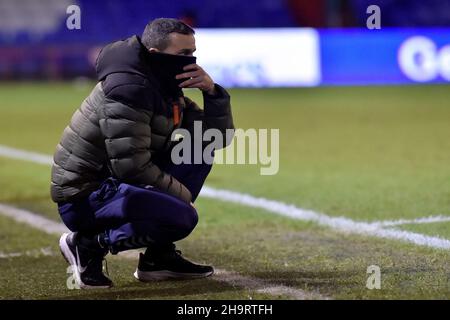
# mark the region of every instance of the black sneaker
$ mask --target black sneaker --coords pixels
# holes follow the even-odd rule
[[[141,253],[140,255],[138,267],[134,274],[135,278],[141,281],[146,282],[157,280],[176,279],[194,279],[207,277],[213,274],[214,270],[212,266],[201,265],[193,263],[183,258],[179,250],[172,250],[157,257],[149,257]]]
[[[82,246],[77,243],[77,232],[73,233],[64,233],[61,237],[59,243],[60,249],[63,256],[72,267],[74,278],[79,288],[87,289],[96,288],[108,288],[112,287],[112,282],[103,272],[103,261],[107,251],[103,251],[95,250]]]

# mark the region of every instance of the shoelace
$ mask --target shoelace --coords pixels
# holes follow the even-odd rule
[[[184,260],[182,254],[181,250],[175,249],[177,250],[174,250],[172,254],[175,258]]]
[[[105,272],[109,277],[109,272],[107,260],[105,257],[101,257],[103,258],[94,258],[90,260],[89,259],[88,265],[92,263],[94,264],[98,263],[101,264],[101,269],[99,270],[98,269],[93,272],[99,272],[97,271],[103,272],[101,273]]]
[[[189,261],[184,258],[181,251],[179,250],[174,250],[173,254],[175,258],[178,262],[183,264],[184,265],[192,265],[192,262]]]
[[[183,260],[182,256],[182,252],[179,250],[172,250],[174,251],[170,251],[165,254],[165,257],[168,258],[170,257],[172,259],[181,259]]]

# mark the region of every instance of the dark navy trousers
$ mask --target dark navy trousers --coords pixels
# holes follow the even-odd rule
[[[77,231],[87,235],[103,234],[112,254],[125,250],[146,247],[151,245],[164,247],[188,236],[195,227],[198,221],[198,216],[195,208],[180,199],[151,187],[147,188],[135,186],[121,182],[114,178],[108,178],[102,184],[99,189],[91,193],[87,198],[58,205],[59,212],[64,223],[72,231]],[[175,165],[169,161],[158,166],[162,169],[173,176],[190,190],[194,202],[200,191],[213,165],[205,164],[183,164]]]

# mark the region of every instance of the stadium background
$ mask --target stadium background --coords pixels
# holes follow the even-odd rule
[[[378,298],[449,298],[450,200],[449,83],[450,79],[450,0],[333,0],[191,1],[0,0],[0,228],[0,298],[90,298],[113,299],[130,298],[169,299]],[[51,156],[62,132],[71,115],[95,84],[94,62],[101,47],[109,42],[141,33],[147,22],[156,17],[178,17],[197,29],[198,60],[218,83],[230,88],[237,127],[245,128],[280,128],[280,173],[274,176],[260,176],[255,166],[216,166],[208,180],[208,187],[199,200],[200,223],[193,235],[179,244],[186,256],[216,265],[221,271],[215,278],[183,283],[173,282],[142,285],[131,279],[136,257],[112,257],[113,277],[118,286],[110,291],[92,294],[68,289],[66,267],[57,252],[57,237],[59,217],[48,193]],[[380,266],[382,274],[382,290],[371,290],[366,287],[367,269],[371,265]],[[77,4],[81,10],[81,30],[69,30],[66,26],[67,6]],[[374,4],[381,8],[381,30],[368,30],[366,7]],[[23,218],[23,213],[48,219],[40,223]],[[187,95],[201,102],[201,96],[195,91],[187,91]]]
[[[200,60],[226,61],[211,67],[215,77],[226,86],[280,86],[370,84],[421,82],[450,82],[450,50],[448,46],[449,30],[445,28],[449,22],[450,1],[436,0],[424,2],[419,1],[378,1],[382,11],[382,30],[370,30],[366,29],[367,8],[372,2],[364,0],[342,1],[267,0],[261,1],[186,1],[78,1],[62,0],[18,1],[1,0],[0,5],[0,78],[5,80],[16,79],[72,79],[76,77],[94,77],[93,64],[100,48],[107,43],[134,34],[141,34],[143,27],[151,19],[162,16],[179,17],[197,28],[206,29],[199,31],[198,40],[202,46],[198,52]],[[81,9],[81,30],[70,30],[66,27],[67,7],[76,3]],[[412,38],[402,58],[398,57],[400,48]],[[309,27],[315,30],[289,30],[289,28]],[[416,77],[409,74],[420,73]]]

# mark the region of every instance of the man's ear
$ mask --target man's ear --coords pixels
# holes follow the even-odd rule
[[[151,48],[147,51],[152,52],[160,52],[160,50],[156,48]]]

